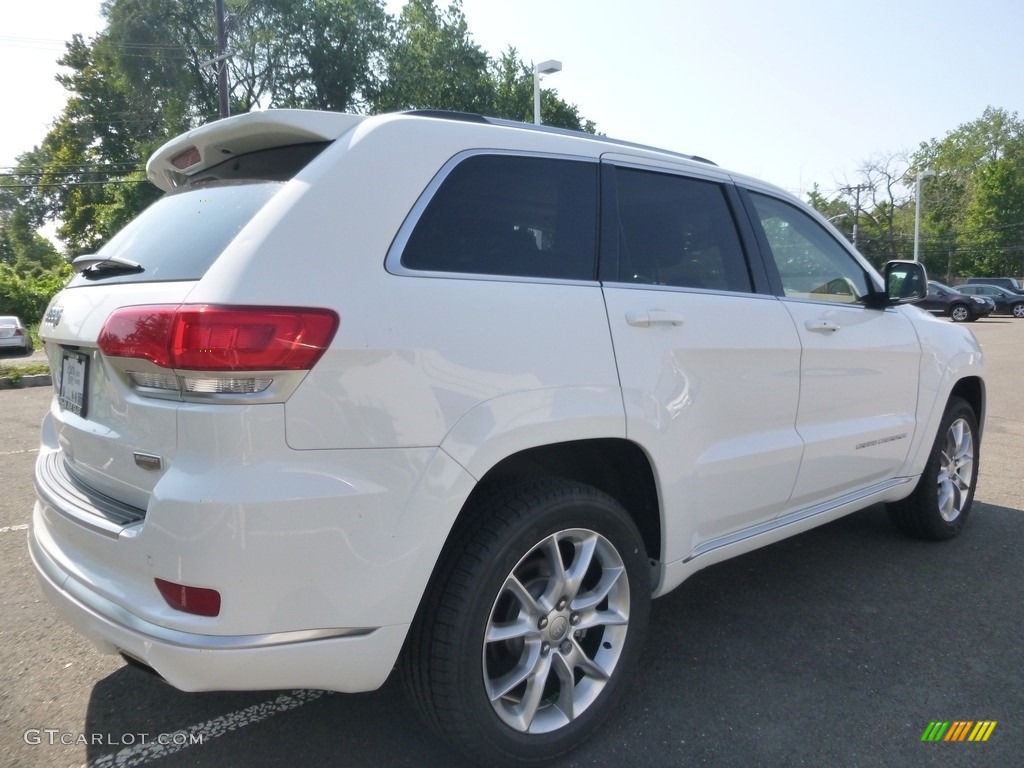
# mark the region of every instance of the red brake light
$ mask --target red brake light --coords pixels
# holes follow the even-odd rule
[[[111,314],[99,335],[99,346],[105,355],[146,359],[161,367],[183,370],[214,371],[246,371],[309,370],[321,356],[333,338],[339,323],[338,315],[330,310],[275,307],[223,307],[207,305],[154,305],[122,308]]]
[[[220,593],[212,589],[187,586],[156,578],[155,583],[168,605],[177,610],[202,616],[214,617],[220,614],[221,603]]]
[[[188,148],[172,158],[170,162],[175,167],[179,169],[185,169],[194,165],[201,161],[201,156],[199,150],[194,146]]]
[[[100,349],[106,354],[112,356],[144,359],[164,368],[172,367],[167,341],[174,318],[175,306],[141,306],[121,309],[112,313],[105,323],[98,340]]]

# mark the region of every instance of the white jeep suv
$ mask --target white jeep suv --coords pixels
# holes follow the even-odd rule
[[[459,114],[420,112],[372,117],[284,110],[247,114],[210,124],[168,142],[148,162],[148,178],[167,193],[94,255],[77,259],[78,274],[50,304],[41,331],[56,383],[34,475],[38,492],[28,545],[43,587],[64,617],[107,652],[120,653],[186,691],[309,687],[356,693],[380,687],[397,663],[424,718],[469,755],[489,764],[533,764],[564,754],[593,732],[630,677],[641,651],[651,601],[707,566],[883,501],[900,530],[928,538],[955,536],[970,512],[985,405],[984,358],[971,333],[904,305],[922,297],[927,278],[919,264],[892,262],[881,277],[815,212],[776,188],[691,157],[593,136]]]

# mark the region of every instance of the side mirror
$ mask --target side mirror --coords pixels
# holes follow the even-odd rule
[[[883,271],[887,306],[917,302],[927,297],[928,283],[927,275],[924,265],[919,262],[898,260],[887,262]]]

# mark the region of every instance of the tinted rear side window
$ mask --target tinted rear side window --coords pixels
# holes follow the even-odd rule
[[[598,165],[592,162],[510,155],[473,155],[458,163],[444,179],[424,209],[403,250],[400,262],[405,269],[429,271],[558,279],[594,280],[596,276],[596,252]]]
[[[607,246],[610,252],[617,249],[616,271],[611,279],[621,282],[744,292],[752,291],[751,280],[742,246],[725,192],[721,184],[678,175],[615,167],[615,209],[609,212],[610,227]]]

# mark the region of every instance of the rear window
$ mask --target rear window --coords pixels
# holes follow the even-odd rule
[[[327,142],[273,148],[229,158],[190,180],[188,186],[165,195],[146,209],[119,232],[97,252],[97,256],[122,258],[138,263],[143,268],[141,272],[91,270],[76,275],[68,286],[72,287],[101,282],[105,284],[115,283],[199,280],[224,249],[282,186],[326,147]]]
[[[594,280],[596,276],[597,194],[597,163],[544,157],[481,154],[468,157],[451,170],[424,209],[401,254],[401,267],[415,270],[555,279]]]
[[[83,272],[76,275],[68,286],[73,287],[100,282],[109,283],[199,280],[228,244],[282,186],[280,182],[250,182],[196,188],[169,194],[158,200],[125,227],[97,252],[97,256],[126,258],[141,265],[142,272]]]

